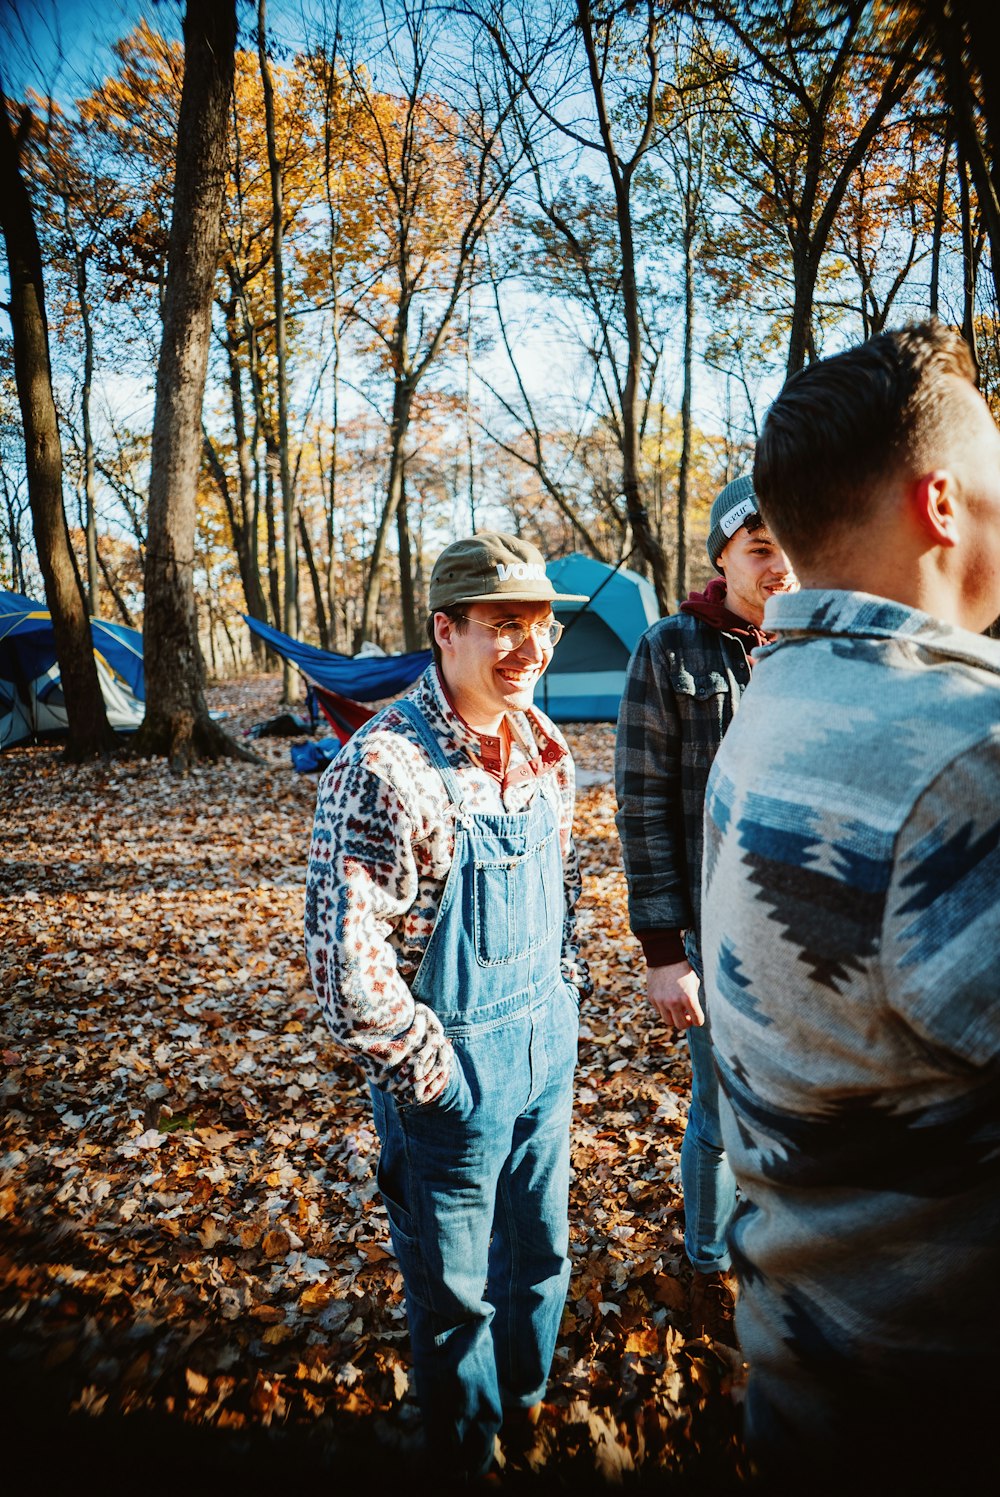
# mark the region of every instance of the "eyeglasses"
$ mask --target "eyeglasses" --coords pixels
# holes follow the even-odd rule
[[[512,620],[496,625],[464,615],[456,615],[466,621],[478,624],[495,632],[498,650],[514,651],[522,646],[530,634],[534,635],[543,649],[553,650],[563,635],[565,625],[554,619],[531,626],[519,620]]]

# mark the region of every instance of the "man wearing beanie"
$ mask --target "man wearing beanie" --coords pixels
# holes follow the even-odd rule
[[[768,642],[762,627],[766,599],[797,586],[789,562],[761,519],[750,476],[740,476],[725,486],[713,502],[707,546],[710,559],[721,575],[701,593],[692,593],[677,614],[657,621],[642,638],[630,662],[619,714],[616,753],[617,818],[628,886],[630,923],[647,960],[648,999],[664,1024],[687,1033],[692,1069],[692,1097],[681,1153],[686,1252],[692,1267],[691,1318],[693,1333],[731,1342],[734,1289],[726,1233],[735,1205],[735,1183],[723,1150],[699,947],[704,799],[711,763],[750,680],[753,648]]]
[[[346,745],[321,779],[307,879],[306,948],[314,986],[333,1037],[359,1061],[367,1076],[381,1148],[377,1177],[404,1283],[415,1382],[433,1478],[477,1478],[490,1470],[498,1432],[509,1449],[528,1438],[545,1389],[568,1283],[569,1132],[580,998],[590,987],[575,941],[573,913],[581,885],[572,837],[575,771],[565,742],[555,726],[532,705],[532,695],[563,630],[550,609],[557,599],[538,548],[510,535],[484,532],[445,548],[431,572],[428,628],[435,660],[406,696],[379,712]]]

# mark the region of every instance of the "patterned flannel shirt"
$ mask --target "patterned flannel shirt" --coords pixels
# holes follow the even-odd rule
[[[313,984],[332,1036],[358,1059],[372,1083],[407,1100],[426,1102],[442,1091],[451,1069],[451,1046],[433,1009],[413,999],[409,986],[429,941],[453,858],[455,809],[407,718],[390,704],[351,738],[322,776],[319,787],[306,884],[305,944]],[[590,993],[589,975],[576,945],[574,909],[582,886],[572,833],[575,785],[573,763],[563,736],[536,708],[537,734],[524,714],[512,714],[519,734],[542,758],[538,775],[508,777],[506,789],[468,756],[480,743],[449,705],[432,664],[409,693],[428,720],[461,787],[469,810],[507,814],[525,809],[538,793],[548,797],[556,812],[563,860],[566,910],[562,942],[561,973],[583,996]],[[527,760],[516,739],[511,750],[511,768]]]
[[[685,930],[688,958],[700,973],[699,940],[704,797],[712,762],[750,679],[751,669],[744,641],[689,614],[679,613],[656,622],[641,639],[630,661],[618,719],[615,762],[618,809],[616,821],[622,843],[631,928],[640,938],[645,931]]]
[[[819,1456],[868,1438],[890,1440],[902,1421],[926,1421],[930,1389],[936,1426],[950,1448],[956,1432],[946,1417],[994,1386],[1000,1307],[996,1282],[1000,1216],[1000,645],[889,601],[858,593],[811,591],[769,599],[764,622],[780,639],[755,657],[754,684],[714,762],[707,799],[702,945],[716,1062],[725,1095],[721,1109],[724,1141],[743,1199],[729,1240],[742,1286],[736,1325],[751,1368],[747,1407],[750,1438],[814,1448]]]

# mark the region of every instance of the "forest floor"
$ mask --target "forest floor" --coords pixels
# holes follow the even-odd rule
[[[174,779],[163,764],[122,757],[80,769],[64,764],[57,745],[11,751],[0,757],[0,1422],[5,1476],[23,1469],[35,1491],[214,1491],[221,1481],[240,1491],[268,1491],[290,1478],[411,1480],[417,1439],[400,1284],[374,1179],[376,1141],[358,1069],[333,1048],[309,989],[301,936],[305,868],[317,778],[292,771],[288,738],[256,741],[263,763],[211,765]],[[678,1163],[689,1085],[686,1051],[649,1017],[640,950],[629,933],[611,780],[614,728],[598,724],[568,730],[581,775],[576,831],[585,881],[579,926],[597,990],[583,1017],[572,1146],[572,1280],[547,1400],[533,1450],[501,1472],[500,1488],[720,1491],[742,1486],[746,1469],[737,1434],[744,1369],[736,1352],[689,1334]],[[279,712],[280,677],[264,674],[211,688],[210,699],[235,734]]]

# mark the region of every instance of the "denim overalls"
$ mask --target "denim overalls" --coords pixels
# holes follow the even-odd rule
[[[372,1087],[374,1115],[382,1146],[377,1176],[404,1282],[415,1382],[430,1451],[443,1463],[476,1474],[489,1467],[504,1407],[528,1407],[543,1397],[567,1289],[569,1133],[578,1030],[577,993],[560,975],[564,896],[557,813],[540,786],[530,807],[515,815],[464,811],[460,785],[425,717],[410,699],[396,704],[407,714],[456,809],[454,857],[431,938],[411,986],[414,997],[435,1010],[454,1046],[454,1069],[442,1095],[429,1104],[402,1103]]]

